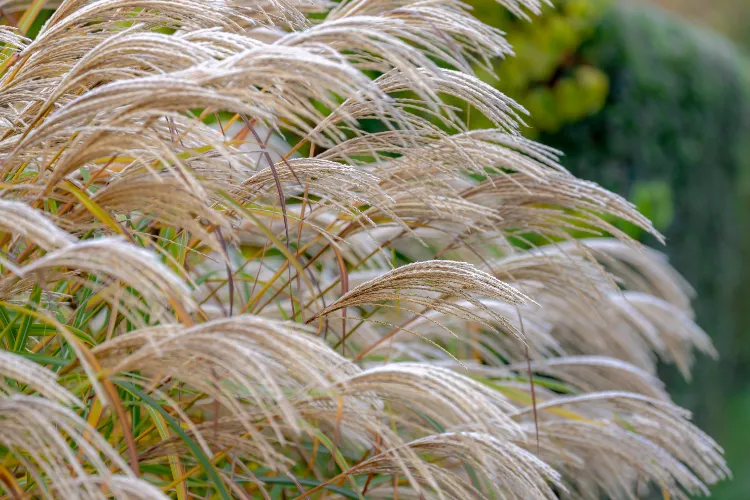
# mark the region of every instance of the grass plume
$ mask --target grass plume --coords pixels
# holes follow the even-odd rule
[[[500,31],[478,22],[459,0],[68,0],[53,2],[2,0],[0,90],[0,493],[5,498],[308,498],[632,498],[650,488],[677,499],[700,493],[729,474],[718,446],[672,403],[656,375],[657,361],[674,363],[688,378],[695,351],[716,355],[707,335],[693,322],[692,291],[658,252],[643,247],[610,223],[616,217],[661,237],[627,200],[573,176],[557,163],[557,152],[520,137],[524,109],[476,77],[472,70],[513,53]],[[540,12],[537,0],[501,0],[499,5],[526,19]],[[496,128],[469,131],[463,118],[469,111],[485,115]],[[50,16],[32,39],[24,37],[41,11]]]

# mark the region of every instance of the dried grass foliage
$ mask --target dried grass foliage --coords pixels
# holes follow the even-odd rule
[[[632,498],[650,487],[684,499],[729,475],[718,445],[689,422],[689,414],[672,404],[656,374],[656,361],[672,362],[688,377],[695,351],[716,355],[708,337],[693,321],[692,291],[661,255],[631,240],[610,222],[615,216],[660,236],[627,200],[573,176],[557,163],[557,152],[518,136],[525,110],[472,75],[472,68],[513,52],[500,31],[477,22],[463,3],[452,0],[347,0],[337,3],[289,0],[63,0],[32,42],[22,34],[40,1],[0,1],[4,17],[23,26],[0,28],[0,242],[0,492],[7,498],[586,498]],[[499,4],[524,18],[540,12],[537,0],[502,0]],[[495,130],[467,130],[463,119],[466,107],[491,119]]]

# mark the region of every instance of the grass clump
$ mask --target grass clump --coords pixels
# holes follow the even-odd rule
[[[689,288],[659,254],[641,246],[608,222],[613,216],[659,235],[628,202],[598,186],[576,178],[557,164],[555,152],[519,136],[524,109],[472,75],[472,67],[511,53],[500,32],[478,22],[455,1],[231,2],[220,0],[64,0],[31,41],[23,36],[42,4],[7,4],[1,36],[5,46],[0,78],[1,272],[0,284],[0,487],[7,498],[599,498],[628,498],[650,487],[681,499],[728,475],[719,447],[670,401],[654,372],[658,358],[676,364],[688,377],[695,349],[713,354],[709,339],[692,321]],[[495,128],[469,131],[448,96],[483,114]],[[536,2],[506,0],[501,5],[523,17],[540,11]],[[609,235],[612,239],[579,239],[580,235]]]

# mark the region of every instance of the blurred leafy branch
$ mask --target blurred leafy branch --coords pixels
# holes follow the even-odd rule
[[[532,23],[511,16],[497,7],[493,0],[482,0],[474,3],[476,15],[487,23],[497,27],[508,33],[508,41],[514,49],[515,57],[495,60],[494,69],[497,76],[486,74],[480,75],[488,81],[494,80],[498,88],[524,106],[529,112],[527,136],[536,137],[541,132],[557,132],[565,124],[574,122],[601,110],[605,104],[609,89],[608,76],[592,61],[587,60],[580,51],[581,46],[591,37],[609,5],[609,1],[587,0],[563,0],[546,6],[542,16]],[[477,114],[471,122],[477,126],[486,126],[485,119]]]

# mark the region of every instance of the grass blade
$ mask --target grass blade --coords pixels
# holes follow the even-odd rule
[[[116,384],[140,399],[160,415],[169,425],[172,429],[186,444],[204,469],[204,471],[215,486],[217,492],[222,500],[232,500],[212,461],[202,450],[198,444],[194,441],[157,401],[134,385],[128,382],[122,381],[117,381]]]

